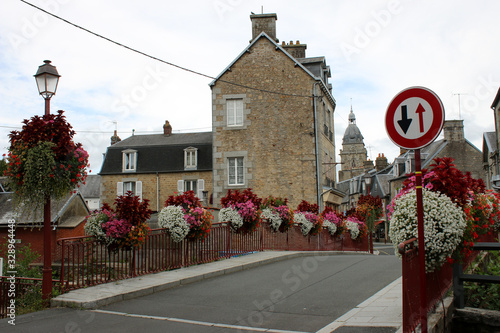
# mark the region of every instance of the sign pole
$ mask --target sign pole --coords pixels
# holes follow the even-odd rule
[[[421,158],[420,149],[414,149],[415,159],[416,191],[417,207],[418,237],[418,248],[420,275],[419,273],[420,281],[420,304],[421,326],[421,333],[427,333],[427,310],[426,287],[425,260],[425,252],[424,229],[424,211],[423,206],[422,183]]]
[[[440,99],[434,92],[427,88],[423,87],[410,87],[397,94],[392,100],[387,108],[385,121],[387,134],[392,141],[399,147],[414,151],[416,184],[418,248],[420,300],[420,312],[421,332],[427,333],[427,309],[425,261],[424,218],[422,181],[421,160],[421,154],[420,149],[425,147],[434,141],[439,135],[443,127],[445,116],[443,104]],[[405,304],[403,304],[403,311],[405,311]],[[403,313],[404,318],[407,314]]]

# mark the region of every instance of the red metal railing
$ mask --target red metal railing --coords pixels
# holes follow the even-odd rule
[[[402,279],[403,301],[403,332],[414,332],[417,327],[420,323],[420,293],[419,272],[418,249],[413,246],[417,238],[413,238],[398,245],[399,251],[402,255]],[[428,313],[444,296],[448,290],[452,287],[453,281],[453,273],[452,264],[446,262],[440,269],[430,273],[426,273],[426,300],[427,305],[426,309]],[[473,251],[466,261],[463,267],[467,267],[470,263],[477,255],[479,251]],[[488,241],[496,241],[493,235],[485,235],[479,239],[483,242]]]
[[[332,238],[325,227],[319,235],[305,237],[301,234],[300,227],[295,226],[285,233],[277,232],[272,232],[267,224],[261,224],[254,233],[234,233],[228,224],[222,223],[214,223],[211,230],[206,239],[202,241],[195,241],[185,240],[177,243],[173,241],[165,229],[154,229],[143,246],[138,249],[120,249],[114,250],[96,241],[94,237],[78,237],[59,239],[58,244],[61,248],[62,259],[61,266],[60,283],[64,291],[90,286],[156,272],[205,263],[257,251],[268,250],[324,251],[328,250],[361,251],[368,251],[368,239],[364,238],[353,241],[348,235],[341,238]]]
[[[38,293],[41,300],[42,278],[31,278],[0,276],[0,319],[6,317],[11,313],[18,316],[20,308],[24,306],[23,298],[28,294]],[[59,284],[59,280],[52,280],[52,284],[54,288],[57,288]],[[15,299],[14,306],[9,309],[11,305],[11,299]],[[34,294],[29,296],[33,298]]]

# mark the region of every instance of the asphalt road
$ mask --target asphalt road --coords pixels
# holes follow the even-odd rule
[[[8,325],[6,318],[0,321],[0,332],[183,332],[224,333],[247,332],[263,332],[267,329],[294,332],[314,332],[330,323],[401,276],[401,261],[391,254],[391,245],[378,244],[375,248],[382,255],[340,255],[294,258],[174,288],[154,294],[110,305],[97,310],[51,309],[17,317],[15,326]]]

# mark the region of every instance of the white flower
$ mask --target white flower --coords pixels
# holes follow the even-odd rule
[[[101,226],[103,222],[108,220],[108,217],[103,212],[97,211],[93,211],[91,215],[87,217],[86,222],[84,226],[84,230],[85,234],[91,236],[95,236],[98,241],[105,243],[109,245],[117,241],[113,237],[108,237],[104,231],[103,231]]]
[[[307,236],[312,228],[313,228],[313,223],[309,221],[303,213],[297,212],[298,213],[294,213],[294,219],[295,223],[301,226],[301,231],[304,236]]]
[[[461,241],[466,225],[465,215],[461,208],[452,202],[450,198],[445,195],[425,189],[423,189],[424,229],[426,264],[426,271],[431,272],[441,267],[447,257],[451,256]],[[393,242],[395,248],[397,248],[398,244],[414,237],[418,238],[417,223],[416,192],[414,189],[398,198],[394,203],[394,212],[391,217],[390,222],[389,234]],[[399,257],[399,251],[395,251]]]
[[[228,208],[222,208],[219,212],[219,221],[224,222],[229,222],[231,223],[231,227],[235,230],[239,229],[243,224],[243,219],[237,211],[231,207],[226,207]]]
[[[190,228],[184,217],[185,214],[181,206],[167,206],[161,210],[158,216],[158,223],[160,227],[168,229],[171,235],[174,242],[180,242],[186,237],[189,232]]]
[[[324,219],[323,222],[323,226],[327,228],[331,236],[334,236],[337,230],[337,227],[335,223],[331,222],[328,220]]]
[[[266,208],[262,210],[261,217],[263,219],[267,219],[270,224],[271,229],[275,231],[277,231],[282,223],[282,219],[280,217],[279,213],[274,212],[271,208]]]
[[[359,229],[359,224],[348,220],[346,220],[345,224],[347,229],[350,233],[351,239],[353,239],[353,240],[357,238],[360,232]]]

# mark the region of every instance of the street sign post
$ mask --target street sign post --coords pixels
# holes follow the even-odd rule
[[[387,108],[385,121],[387,134],[393,142],[398,146],[402,148],[411,149],[415,150],[415,164],[418,234],[420,293],[420,302],[421,332],[427,333],[427,311],[426,288],[425,261],[424,222],[423,202],[422,193],[422,178],[420,149],[433,142],[439,135],[443,127],[445,117],[444,108],[441,101],[437,95],[429,89],[422,87],[410,87],[402,91],[395,96]]]

